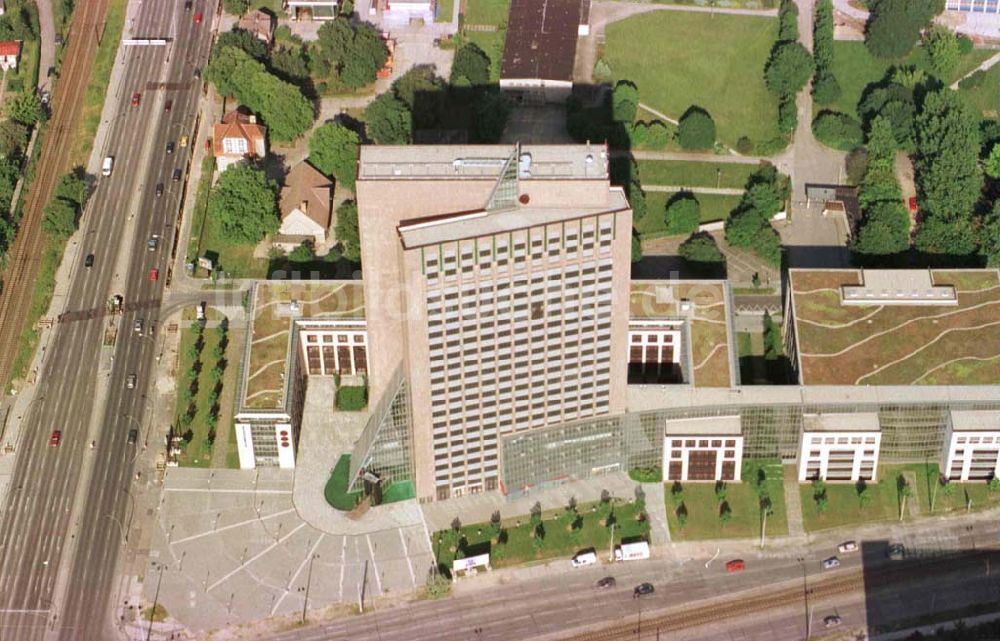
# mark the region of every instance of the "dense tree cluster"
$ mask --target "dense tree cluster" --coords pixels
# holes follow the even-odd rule
[[[692,193],[681,193],[669,201],[666,208],[666,226],[668,233],[674,235],[689,234],[696,230],[700,223],[700,203]]]
[[[489,84],[490,80],[490,71],[491,61],[489,57],[480,47],[473,43],[467,43],[456,51],[451,70],[450,83],[457,87],[474,87]]]
[[[772,165],[766,165],[753,174],[748,181],[746,190],[739,205],[730,214],[725,227],[725,237],[728,245],[749,249],[771,264],[776,266],[781,264],[781,249],[780,238],[770,223],[771,218],[782,209],[787,195],[787,183]]]
[[[864,133],[860,123],[848,115],[838,112],[824,110],[817,115],[812,124],[812,130],[817,140],[833,148],[846,151],[850,151],[862,144],[864,139]]]
[[[247,164],[237,164],[226,169],[220,176],[209,198],[207,215],[219,223],[223,231],[222,238],[233,244],[257,243],[267,234],[275,233],[279,226],[277,203],[278,185],[272,180],[268,179],[262,169]]]
[[[867,169],[859,191],[859,201],[864,215],[852,248],[857,253],[866,257],[890,255],[905,252],[909,248],[910,228],[910,218],[902,200],[902,195],[895,173],[896,142],[889,122],[884,116],[877,116],[872,124],[868,144],[868,158]]]
[[[787,140],[794,132],[798,124],[798,114],[795,99],[796,93],[804,87],[813,74],[815,67],[812,56],[798,40],[799,34],[797,25],[798,10],[793,0],[782,0],[779,9],[779,30],[777,39],[764,69],[764,77],[767,87],[778,99],[778,128],[782,140]]]
[[[706,232],[699,232],[693,234],[679,246],[679,255],[686,261],[690,263],[710,265],[713,266],[725,262],[725,258],[721,251],[718,247],[713,236]]]
[[[318,127],[313,133],[309,141],[309,161],[320,171],[325,174],[334,176],[338,183],[350,189],[354,188],[357,168],[358,152],[360,141],[358,133],[339,122],[329,122]]]
[[[818,0],[815,9],[815,16],[813,32],[813,56],[816,70],[813,83],[813,98],[819,105],[827,105],[836,102],[841,94],[841,88],[837,79],[833,72],[834,54],[834,29],[833,8],[831,0]]]
[[[958,63],[960,55],[960,48],[958,39],[953,31],[941,25],[933,25],[926,33],[923,39],[924,48],[927,53],[932,69],[943,78],[953,72]]]
[[[908,55],[917,41],[921,32],[944,8],[944,0],[872,0],[870,4],[871,12],[866,26],[865,43],[871,54],[879,58],[898,59]]]
[[[324,22],[318,31],[316,47],[310,50],[314,72],[323,77],[335,77],[350,89],[360,88],[373,82],[376,74],[385,64],[388,57],[388,50],[375,27],[367,23],[354,23],[346,17],[340,17],[332,21]]]
[[[221,94],[234,96],[245,106],[259,115],[268,128],[270,137],[277,141],[292,141],[306,131],[313,124],[313,106],[302,94],[297,87],[278,78],[269,72],[265,66],[242,49],[235,46],[227,46],[216,52],[206,69],[205,78],[213,83]]]
[[[357,204],[353,201],[344,201],[337,207],[336,214],[335,235],[341,246],[341,253],[344,258],[356,263],[360,263],[361,256],[360,247],[358,213]]]
[[[921,213],[921,222],[916,234],[916,245],[922,252],[963,256],[973,253],[976,248],[974,209],[981,195],[983,179],[979,161],[980,138],[978,118],[967,103],[954,90],[942,89],[929,93],[924,99],[922,109],[916,120],[917,151],[914,158]]]

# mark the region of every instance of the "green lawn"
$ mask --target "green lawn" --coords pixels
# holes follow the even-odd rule
[[[336,509],[346,511],[353,509],[362,493],[358,491],[348,493],[350,464],[351,455],[344,454],[338,460],[325,487],[324,494],[327,503]]]
[[[652,237],[666,233],[665,213],[666,203],[676,194],[665,192],[646,192],[647,213],[646,217],[635,224],[636,230],[642,235]],[[694,194],[700,204],[701,222],[706,223],[725,219],[741,200],[741,196],[729,196],[709,194]]]
[[[184,467],[226,467],[226,461],[220,461],[213,465],[212,457],[213,453],[212,442],[209,437],[210,426],[207,419],[210,411],[209,398],[214,388],[210,372],[216,365],[212,352],[219,343],[219,331],[215,328],[205,328],[203,332],[204,343],[197,361],[200,365],[191,360],[189,352],[190,346],[194,345],[197,339],[195,326],[182,328],[178,349],[177,380],[178,392],[176,400],[175,425],[180,425],[180,417],[189,410],[181,392],[182,388],[189,384],[188,372],[196,371],[197,388],[192,401],[195,408],[194,417],[190,425],[191,437],[178,458],[178,465]],[[217,432],[227,430],[228,422],[227,413],[223,407],[219,413]]]
[[[510,6],[510,0],[466,0],[464,15],[464,23],[478,25],[497,25],[506,24]]]
[[[336,392],[335,401],[336,408],[343,411],[361,411],[367,407],[368,395],[368,391],[366,386],[339,386]]]
[[[965,483],[950,482],[951,490],[939,484],[940,473],[938,463],[912,464],[900,467],[914,473],[917,478],[915,490],[920,502],[921,512],[925,514],[941,514],[967,510],[967,501],[972,500],[971,511],[976,511],[993,508],[1000,506],[1000,492],[990,492],[986,481],[976,481]],[[932,500],[934,507],[931,511]]]
[[[799,484],[805,530],[811,531],[870,522],[899,520],[900,500],[897,488],[897,477],[907,468],[900,466],[879,466],[878,474],[879,482],[867,484],[872,498],[870,505],[861,508],[857,485],[853,483],[826,483],[827,507],[823,514],[818,511],[818,503],[814,498],[814,490],[811,483]],[[920,501],[922,489],[914,486],[912,500]]]
[[[451,21],[454,11],[454,0],[438,0],[436,9],[437,13],[435,17],[435,22],[442,23],[447,23]]]
[[[641,101],[676,119],[694,104],[707,110],[714,117],[720,141],[733,147],[741,136],[748,136],[755,144],[777,137],[777,102],[767,90],[763,80],[763,69],[776,36],[777,22],[774,18],[679,12],[658,12],[636,16],[607,26],[603,58],[610,66],[615,80],[628,79],[638,85]]]
[[[500,533],[495,532],[489,523],[465,525],[457,532],[451,529],[437,532],[431,538],[442,573],[450,574],[453,560],[482,553],[490,553],[492,567],[513,566],[536,560],[564,557],[567,561],[579,551],[594,547],[600,557],[606,558],[610,548],[611,524],[608,513],[613,513],[615,543],[648,537],[649,527],[648,520],[638,518],[640,512],[636,503],[614,499],[610,502],[579,504],[574,515],[565,507],[543,511],[541,524],[543,535],[538,542],[531,534],[534,529],[529,516],[502,519]],[[573,530],[570,525],[578,516],[582,521],[582,527]]]
[[[755,164],[719,163],[692,161],[638,160],[640,178],[644,185],[673,185],[687,187],[704,187],[743,188],[751,174],[759,168]]]
[[[1000,86],[1000,65],[995,65],[987,71],[983,80],[979,87],[960,89],[960,93],[966,96],[972,104],[988,117],[995,118],[1000,117],[1000,90],[996,89]]]
[[[731,510],[731,520],[724,525],[720,517],[720,503],[717,499],[714,482],[690,482],[681,484],[682,494],[675,494],[673,483],[665,483],[665,502],[667,506],[667,516],[672,540],[694,540],[736,538],[756,538],[760,536],[761,524],[761,514],[758,495],[754,487],[758,469],[764,470],[765,478],[763,484],[772,503],[772,514],[767,517],[766,536],[787,535],[787,523],[782,478],[782,468],[779,461],[763,461],[758,462],[746,462],[743,471],[743,483],[726,483],[726,500]],[[678,511],[682,504],[687,512],[686,522],[681,526]]]
[[[835,41],[833,69],[843,93],[837,103],[826,108],[844,112],[858,118],[856,108],[866,86],[882,79],[890,67],[899,63],[875,58],[871,55],[863,42],[853,41]],[[994,52],[978,49],[962,57],[955,71],[945,82],[950,83],[956,80],[976,67]],[[927,56],[924,50],[918,46],[905,60],[903,64],[911,64],[930,72],[930,68]],[[991,101],[995,110],[998,100],[996,89],[1000,80],[999,74],[992,84],[986,83],[980,88],[982,94],[991,93],[991,98],[984,95],[984,99]],[[992,89],[983,91],[987,86]],[[984,111],[987,107],[980,106]]]

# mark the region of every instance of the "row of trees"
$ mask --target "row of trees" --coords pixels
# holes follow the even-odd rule
[[[837,101],[841,94],[841,87],[833,71],[834,55],[834,30],[833,7],[831,0],[818,0],[815,8],[813,32],[813,56],[815,68],[812,91],[815,102],[820,105],[828,105]]]
[[[863,218],[851,249],[869,262],[876,256],[903,252],[908,249],[910,237],[910,216],[903,203],[901,190],[895,175],[895,159],[897,146],[890,121],[885,116],[876,116],[872,124],[868,145],[868,160],[867,169],[859,189],[859,203],[863,213]]]
[[[787,180],[771,165],[766,165],[753,174],[748,181],[747,186],[740,203],[730,214],[725,226],[725,239],[730,246],[749,249],[772,265],[779,266],[781,262],[781,250],[780,237],[770,223],[774,215],[781,211],[788,194]]]
[[[181,402],[184,408],[177,419],[182,439],[188,444],[193,440],[194,434],[191,428],[198,411],[196,400],[200,387],[201,376],[204,370],[203,356],[205,344],[205,324],[197,321],[193,327],[196,339],[189,346],[185,356],[191,365],[186,371],[184,384],[180,386]],[[220,399],[223,386],[222,380],[228,363],[225,357],[225,353],[228,343],[228,319],[223,319],[215,330],[217,340],[211,354],[214,365],[208,372],[210,387],[206,400],[207,408],[205,419],[207,430],[204,443],[205,449],[209,449],[214,442],[221,410]]]
[[[797,24],[798,10],[793,0],[782,0],[779,10],[779,30],[778,37],[764,70],[765,79],[768,89],[778,98],[778,120],[779,132],[786,137],[793,133],[797,125],[797,108],[795,102],[795,96],[809,81],[814,71],[813,59],[806,48],[798,41],[799,36]]]

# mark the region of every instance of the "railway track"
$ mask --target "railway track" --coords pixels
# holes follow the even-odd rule
[[[795,585],[767,592],[745,593],[662,614],[643,617],[642,630],[657,630],[661,633],[673,632],[801,604],[806,597],[813,601],[858,591],[863,593],[902,582],[926,579],[937,571],[950,570],[973,565],[988,559],[996,563],[1000,556],[996,551],[989,550],[976,553],[943,557],[927,561],[871,569],[866,572],[862,569],[811,578],[806,585]],[[561,638],[567,641],[618,641],[637,639],[637,624],[635,620],[621,620],[601,629],[573,634]]]
[[[13,366],[32,302],[33,289],[45,244],[45,237],[41,227],[44,207],[50,200],[59,177],[70,169],[70,157],[97,48],[97,36],[102,32],[107,8],[107,0],[83,0],[75,10],[59,80],[55,88],[53,99],[53,116],[43,141],[34,179],[29,187],[17,233],[9,252],[8,266],[2,276],[2,289],[0,293],[0,384],[9,385]]]

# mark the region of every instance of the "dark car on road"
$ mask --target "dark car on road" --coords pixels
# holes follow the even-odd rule
[[[171,155],[174,151],[175,146],[174,142],[167,142],[166,145],[166,153]]]
[[[132,445],[136,444],[138,432],[137,429],[133,428],[128,432],[127,439],[127,444]]]
[[[906,553],[905,546],[899,543],[889,544],[887,552],[888,559],[895,561],[904,560]]]
[[[94,264],[95,257],[93,253],[86,255],[85,262],[85,267],[89,268],[93,266]]]
[[[179,168],[175,168],[172,175],[172,179],[175,183],[176,182],[180,181],[182,176],[182,170]]]
[[[166,100],[164,108],[166,112],[170,112],[172,108],[172,100]]]
[[[186,0],[184,3],[184,10],[189,12],[192,8],[192,1],[190,0]]]
[[[650,583],[646,582],[638,585],[634,588],[633,595],[634,599],[645,595],[652,594],[655,590],[654,586]]]
[[[614,588],[616,584],[616,578],[609,576],[601,579],[597,582],[597,587],[600,589],[607,589]]]
[[[164,187],[163,183],[158,183],[155,189],[155,193],[156,197],[161,197],[163,193],[164,189]]]

